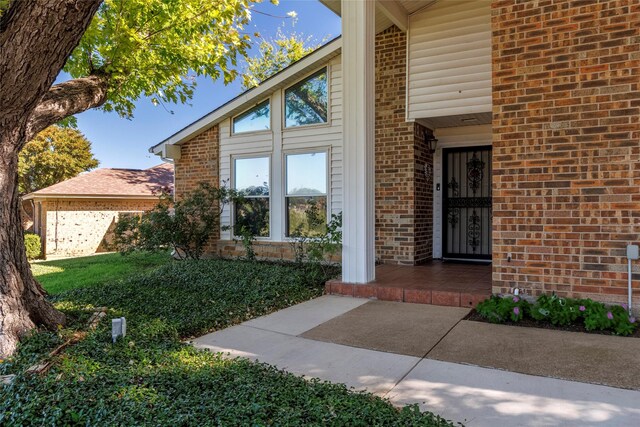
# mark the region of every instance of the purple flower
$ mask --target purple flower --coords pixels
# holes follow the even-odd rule
[[[626,303],[622,303],[621,306],[625,311],[628,310],[628,305]]]
[[[609,320],[613,320],[613,314],[610,312],[607,313],[607,317]]]
[[[634,317],[629,317],[629,321],[632,325],[633,324],[636,322],[636,318]]]
[[[513,298],[513,302],[516,303],[520,301],[518,300],[520,300],[518,296],[514,296]]]
[[[513,310],[514,313],[517,317],[520,313],[519,307],[514,307]]]
[[[584,312],[586,309],[586,307],[582,305],[579,307],[579,311]]]

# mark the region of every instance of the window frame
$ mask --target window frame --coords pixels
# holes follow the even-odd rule
[[[291,84],[285,87],[281,91],[281,111],[282,121],[281,125],[284,132],[316,127],[326,127],[331,126],[331,68],[329,64],[327,64],[305,75]],[[291,126],[287,126],[286,121],[287,120],[286,113],[286,94],[287,90],[321,72],[323,70],[325,71],[327,78],[327,120],[324,122]]]
[[[270,97],[256,103],[250,107],[235,115],[231,117],[230,122],[230,136],[233,137],[238,136],[242,136],[254,134],[260,134],[269,133],[273,131],[273,116],[272,112],[273,108],[272,98]],[[233,129],[235,128],[234,123],[236,119],[241,116],[258,107],[266,102],[269,106],[269,129],[254,130],[239,132],[237,132]]]
[[[283,179],[281,204],[282,206],[282,217],[281,224],[283,241],[292,241],[294,238],[288,235],[287,222],[288,224],[287,197],[317,197],[320,195],[295,195],[289,196],[287,191],[288,179],[288,169],[287,156],[292,155],[319,153],[326,153],[326,192],[324,195],[326,198],[326,223],[330,222],[332,209],[331,208],[331,146],[322,146],[320,147],[314,147],[299,149],[283,150],[282,155],[282,167]]]
[[[269,192],[269,196],[244,196],[245,198],[252,199],[264,198],[268,199],[269,205],[269,232],[268,236],[255,236],[256,240],[268,241],[273,239],[273,210],[272,206],[273,198],[273,169],[272,152],[256,152],[256,153],[233,155],[231,156],[230,175],[230,184],[232,189],[236,191],[236,160],[249,159],[267,158],[269,165],[269,181],[268,179]],[[241,237],[236,235],[234,231],[235,227],[236,211],[235,203],[230,203],[229,231],[232,239],[236,239]]]

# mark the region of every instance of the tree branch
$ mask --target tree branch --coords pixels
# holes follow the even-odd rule
[[[91,75],[91,76],[75,79],[52,86],[44,96],[31,115],[28,122],[26,140],[30,140],[39,132],[49,126],[71,115],[100,106],[107,100],[108,76]]]
[[[9,7],[0,18],[0,44],[2,52],[0,58],[0,137],[7,136],[10,131],[13,135],[14,149],[18,149],[26,142],[24,136],[26,121],[51,86],[72,50],[76,47],[102,0],[34,0],[26,1],[16,0],[9,3]]]

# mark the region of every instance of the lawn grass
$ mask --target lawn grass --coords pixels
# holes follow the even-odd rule
[[[0,386],[0,425],[160,425],[185,426],[218,425],[222,426],[251,425],[447,426],[452,424],[430,413],[421,413],[415,405],[397,410],[389,402],[369,394],[350,391],[345,386],[316,381],[308,381],[270,366],[239,359],[229,360],[210,352],[196,349],[183,342],[186,338],[226,327],[320,295],[325,277],[316,270],[288,265],[217,260],[173,262],[123,280],[70,290],[53,297],[54,303],[68,315],[71,325],[60,331],[35,333],[23,342],[16,356],[0,364],[0,375],[13,373],[18,375],[10,386]],[[109,307],[108,317],[93,331],[88,331],[86,337],[57,356],[51,370],[43,376],[24,374],[27,367],[46,358],[46,353],[85,326],[93,306]],[[109,318],[127,316],[127,337],[112,344]]]
[[[151,254],[147,253],[134,253],[125,257],[118,253],[110,253],[84,257],[56,260],[37,262],[31,264],[32,272],[37,279],[50,294],[57,294],[72,289],[106,283],[124,278],[134,273],[140,273],[171,261],[171,257],[164,253]]]

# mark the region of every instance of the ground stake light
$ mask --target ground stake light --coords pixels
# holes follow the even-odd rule
[[[125,317],[122,317],[118,318],[112,319],[112,337],[113,343],[115,343],[118,337],[124,337],[126,334],[126,321]]]

